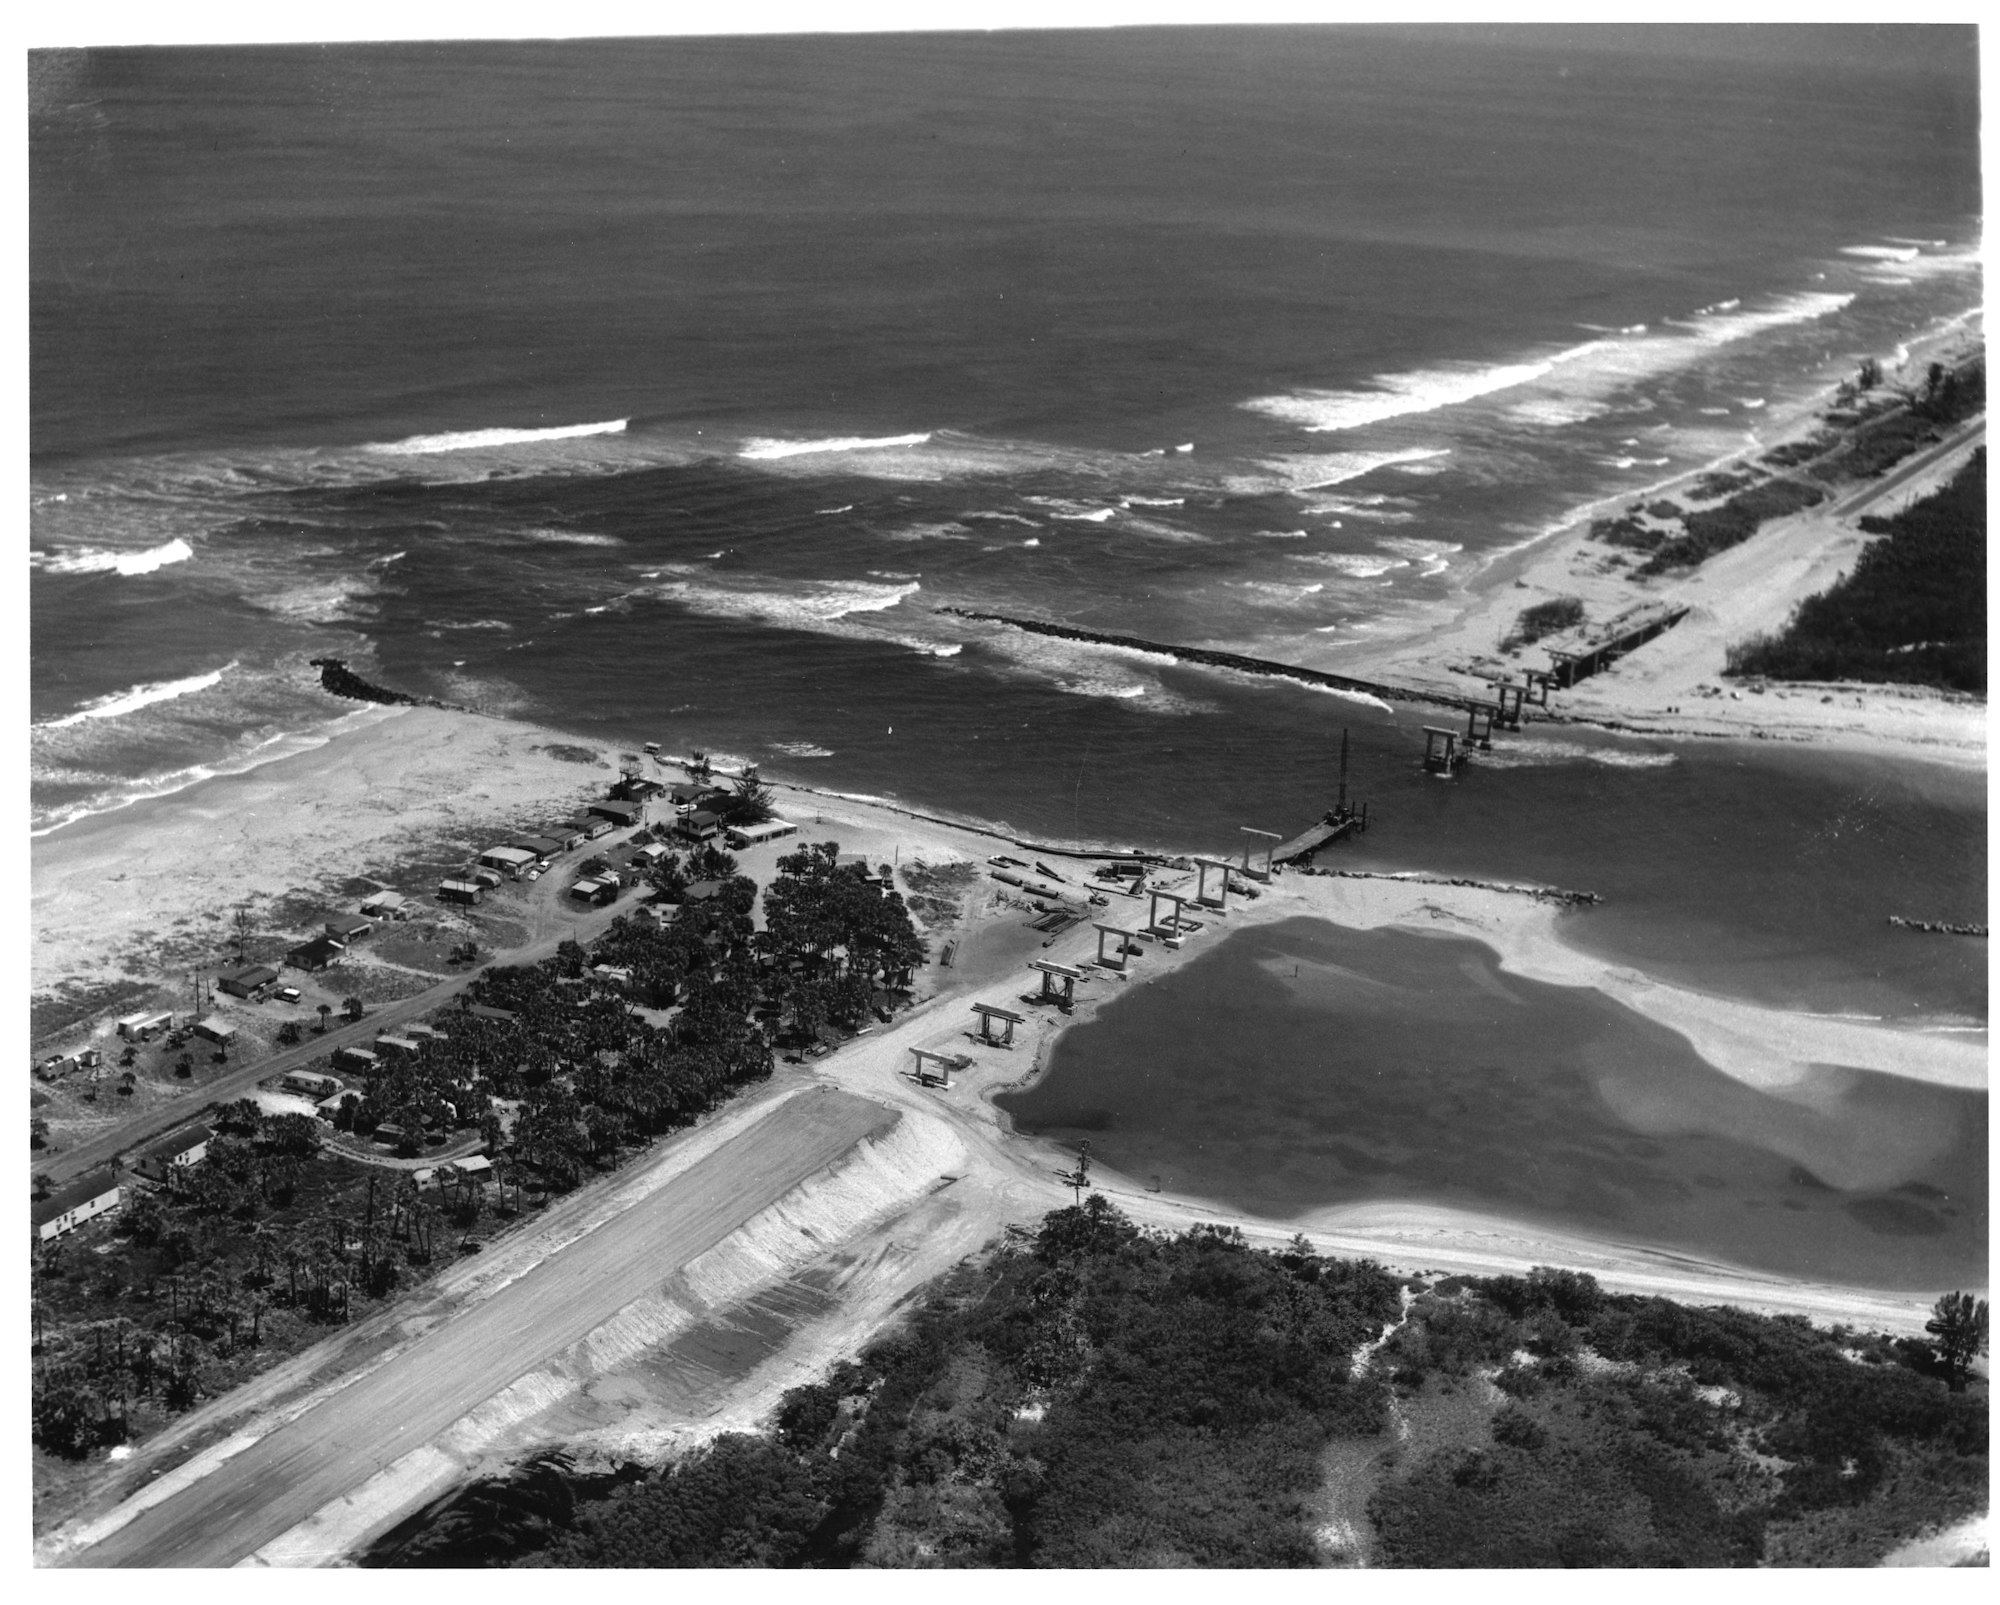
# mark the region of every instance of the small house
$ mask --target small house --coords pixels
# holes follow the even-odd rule
[[[615,900],[619,887],[616,877],[594,876],[579,880],[570,887],[570,895],[594,906],[603,906]]]
[[[422,1043],[405,1035],[382,1033],[374,1039],[377,1055],[387,1052],[402,1057],[415,1057],[421,1050]]]
[[[147,1179],[162,1183],[202,1162],[214,1133],[207,1125],[195,1125],[169,1135],[143,1149],[133,1164],[133,1169]]]
[[[439,902],[467,905],[476,905],[483,902],[486,887],[478,882],[458,879],[446,879],[439,882],[437,894]],[[496,885],[499,878],[496,874],[493,878]]]
[[[33,1205],[32,1228],[35,1239],[44,1242],[51,1241],[93,1218],[118,1208],[121,1201],[121,1186],[117,1174],[107,1166],[89,1172]]]
[[[280,980],[279,972],[267,966],[257,965],[244,965],[219,973],[215,983],[222,992],[253,1001],[261,1000]]]
[[[379,919],[405,920],[408,916],[407,899],[399,892],[384,890],[373,894],[360,904],[360,911],[363,915]]]
[[[581,826],[580,821],[567,820],[547,826],[542,833],[549,838],[560,841],[564,851],[573,850],[589,838],[589,832]]]
[[[667,788],[658,781],[637,775],[627,775],[611,788],[610,799],[641,804],[662,794]]]
[[[195,1035],[226,1049],[233,1044],[237,1036],[237,1027],[219,1015],[210,1015],[197,1022],[193,1028]]]
[[[632,973],[629,967],[599,964],[592,967],[592,973],[599,981],[629,992],[632,984]]]
[[[566,850],[565,841],[553,835],[539,834],[525,834],[512,840],[509,845],[530,853],[538,860],[551,859]]]
[[[631,828],[643,823],[644,808],[642,803],[622,801],[613,798],[591,803],[588,807],[587,812],[609,821],[613,828]]]
[[[354,1070],[363,1074],[371,1074],[379,1065],[378,1055],[371,1050],[352,1046],[347,1046],[336,1050],[332,1057],[335,1064],[340,1067]]]
[[[646,844],[634,849],[632,856],[632,862],[641,869],[648,869],[663,861],[667,855],[667,849],[657,844]]]
[[[479,864],[517,879],[521,872],[536,862],[539,855],[526,849],[511,845],[498,845],[487,849],[478,855]]]
[[[327,936],[322,935],[289,950],[285,961],[288,966],[311,974],[323,970],[345,956],[345,945]]]
[[[371,921],[358,915],[341,915],[329,918],[324,925],[326,935],[344,946],[348,946],[370,934],[373,928]]]
[[[796,824],[778,819],[772,819],[761,823],[730,827],[727,832],[728,845],[735,850],[762,844],[797,834],[798,828]]]
[[[472,1017],[511,1025],[517,1021],[516,1012],[492,1006],[474,1003],[464,1011]]]
[[[445,1040],[448,1034],[433,1026],[422,1023],[412,1023],[404,1026],[400,1034],[421,1043],[436,1040]]]
[[[318,1100],[316,1107],[318,1117],[331,1123],[335,1122],[342,1104],[349,1098],[359,1099],[359,1095],[343,1089]]]
[[[152,1036],[172,1029],[174,1016],[170,1010],[140,1012],[121,1018],[117,1023],[117,1034],[126,1041],[141,1043],[148,1041]]]
[[[706,809],[696,809],[682,817],[675,826],[675,834],[684,840],[693,843],[704,843],[713,841],[720,832],[721,822],[718,815]]]

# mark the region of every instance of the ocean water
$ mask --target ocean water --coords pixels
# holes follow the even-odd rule
[[[1607,894],[1578,938],[1708,988],[1831,1010],[1985,1019],[1984,968],[1968,944],[1890,935],[1884,917],[1984,919],[1984,788],[1886,765],[1540,733],[1450,788],[1417,772],[1424,714],[957,619],[940,606],[1002,611],[1307,663],[1365,663],[1370,640],[1428,618],[1491,560],[1578,511],[1750,445],[1785,402],[1980,306],[1976,55],[1969,30],[1689,31],[1217,29],[1086,34],[45,52],[30,57],[32,801],[37,829],[281,755],[343,713],[305,661],[332,652],[385,684],[601,736],[759,761],[770,774],[1078,840],[1183,846],[1304,825],[1329,803],[1341,728],[1378,819],[1354,862],[1550,880]]]
[[[1557,987],[1508,975],[1480,942],[1399,931],[1364,933],[1297,918],[1237,932],[1152,986],[1131,986],[1059,1040],[1046,1073],[1032,1089],[999,1098],[1020,1130],[1065,1142],[1090,1140],[1094,1158],[1143,1185],[1222,1200],[1278,1219],[1344,1202],[1401,1199],[1494,1213],[1613,1241],[1653,1244],[1783,1274],[1901,1290],[1983,1284],[1987,1262],[1987,1095],[1826,1066],[1809,1083],[1768,1093],[1728,1079],[1702,1061],[1682,1038],[1590,989]]]

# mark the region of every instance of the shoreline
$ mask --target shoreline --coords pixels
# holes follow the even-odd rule
[[[1816,506],[1765,521],[1749,539],[1679,573],[1641,581],[1627,576],[1624,551],[1592,540],[1591,521],[1618,508],[1668,498],[1700,509],[1720,501],[1691,494],[1704,477],[1732,470],[1773,473],[1759,458],[1826,427],[1822,415],[1834,400],[1829,387],[1778,410],[1742,448],[1648,485],[1632,487],[1572,509],[1559,523],[1486,558],[1454,598],[1398,638],[1329,648],[1311,666],[1423,685],[1443,695],[1489,697],[1482,675],[1515,676],[1546,661],[1533,643],[1505,657],[1498,648],[1523,608],[1575,596],[1596,625],[1642,604],[1675,602],[1691,610],[1680,623],[1530,714],[1536,722],[1586,725],[1653,738],[1777,740],[1982,769],[1986,762],[1986,699],[1916,686],[1863,682],[1727,682],[1722,678],[1728,647],[1753,635],[1782,629],[1796,605],[1848,573],[1869,537],[1855,522],[1879,498],[1898,506],[1941,485],[1984,439],[1984,411],[1947,430],[1945,448],[1923,448],[1873,478],[1836,480]],[[1983,318],[1950,319],[1913,340],[1884,379],[1885,390],[1916,379],[1930,360],[1959,361],[1983,350]]]

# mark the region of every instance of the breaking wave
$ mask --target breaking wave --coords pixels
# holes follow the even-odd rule
[[[38,728],[46,730],[66,728],[88,721],[120,717],[158,703],[170,701],[208,689],[219,683],[228,672],[239,666],[236,659],[222,667],[207,673],[177,680],[142,684],[95,700],[62,717],[43,722]]]
[[[628,418],[540,429],[498,428],[420,435],[389,443],[375,444],[365,448],[380,454],[395,456],[415,456],[570,439],[587,436],[624,433],[628,427]]]
[[[740,458],[757,461],[777,460],[805,455],[916,446],[928,443],[932,437],[931,431],[886,437],[860,437],[850,436],[803,440],[789,440],[765,437],[752,437],[744,442],[738,453]]]
[[[1480,368],[1430,369],[1375,377],[1372,390],[1310,390],[1251,399],[1242,406],[1301,426],[1308,432],[1330,432],[1357,428],[1395,418],[1439,410],[1543,378],[1560,365],[1597,348],[1601,342],[1594,341],[1539,360]]]
[[[87,548],[65,553],[30,553],[30,565],[51,573],[115,573],[128,577],[149,574],[165,566],[190,560],[195,553],[185,539],[176,538],[161,545],[137,551],[117,552]]]

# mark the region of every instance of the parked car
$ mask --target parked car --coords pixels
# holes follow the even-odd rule
[[[276,989],[274,995],[277,999],[288,1004],[295,1004],[299,1002],[302,995],[300,989],[292,986],[284,986]]]

